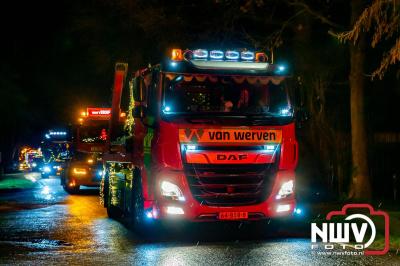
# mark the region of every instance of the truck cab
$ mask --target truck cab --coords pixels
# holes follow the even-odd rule
[[[111,115],[111,108],[98,108],[88,107],[86,111],[82,112],[74,128],[73,149],[72,155],[65,168],[61,177],[61,184],[66,192],[73,194],[79,192],[81,186],[92,187],[98,187],[99,185],[102,173],[102,154],[105,150],[108,137],[109,120]]]
[[[40,146],[41,152],[43,155],[43,162],[37,162],[38,169],[41,171],[42,178],[48,178],[51,176],[61,176],[64,170],[67,163],[71,157],[71,138],[70,134],[67,130],[51,129],[46,133],[44,138]]]
[[[149,220],[164,220],[179,219],[192,222],[235,220],[255,220],[292,215],[295,208],[295,170],[298,159],[298,145],[296,140],[292,106],[288,92],[292,83],[285,67],[268,63],[265,53],[255,53],[247,50],[237,51],[206,50],[202,49],[188,50],[173,49],[171,56],[158,65],[136,71],[129,82],[131,100],[125,131],[117,130],[112,117],[110,130],[111,136],[110,148],[104,155],[104,173],[101,184],[101,199],[111,217],[125,216],[133,225],[140,225]],[[118,117],[121,107],[121,93],[127,70],[127,64],[116,64],[112,116]]]

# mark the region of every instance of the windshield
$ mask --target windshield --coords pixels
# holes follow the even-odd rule
[[[107,129],[108,127],[108,123],[98,125],[82,126],[79,129],[79,134],[78,132],[79,139],[81,143],[104,143],[108,138],[108,133]]]
[[[226,115],[250,115],[273,116],[291,116],[292,112],[288,98],[287,82],[284,77],[262,77],[240,76],[217,76],[191,75],[187,76],[167,74],[165,80],[163,110],[164,114],[203,114],[220,113]]]
[[[66,142],[45,142],[41,144],[42,155],[43,153],[43,158],[45,162],[49,162],[59,160],[65,160],[69,159],[71,155],[70,144]]]

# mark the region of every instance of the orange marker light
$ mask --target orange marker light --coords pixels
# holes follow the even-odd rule
[[[177,61],[182,61],[183,59],[183,54],[181,49],[172,49],[171,59]]]
[[[120,117],[126,117],[126,113],[125,112],[121,112],[120,115]]]
[[[81,114],[81,116],[86,116],[87,115],[85,111],[82,111]]]
[[[263,52],[257,52],[255,56],[256,62],[266,62],[268,59],[267,55]]]
[[[73,168],[73,173],[77,175],[86,175],[87,173],[86,169],[84,168]]]

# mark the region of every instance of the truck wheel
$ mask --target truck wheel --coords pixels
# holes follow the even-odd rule
[[[64,171],[63,170],[60,176],[60,180],[61,186],[64,186],[62,187],[66,186],[67,182],[66,181],[66,172]]]
[[[122,217],[122,212],[119,208],[112,205],[111,202],[112,197],[111,192],[112,191],[110,187],[109,182],[107,182],[108,184],[107,194],[108,194],[106,198],[107,206],[106,208],[107,210],[108,217],[113,219],[118,220]]]
[[[69,194],[78,194],[80,190],[80,186],[78,185],[79,186],[70,187],[67,185],[63,185],[63,189]]]
[[[131,211],[128,216],[128,227],[129,227],[135,230],[135,231],[143,233],[142,229],[144,229],[145,223],[144,204],[144,200],[143,196],[142,187],[141,177],[139,171],[135,170],[133,184],[131,191]]]

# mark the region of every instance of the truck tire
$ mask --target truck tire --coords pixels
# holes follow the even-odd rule
[[[131,203],[130,209],[132,210],[128,215],[127,219],[128,227],[136,231],[136,232],[143,233],[142,229],[143,230],[146,224],[145,218],[144,207],[144,201],[142,187],[141,176],[139,171],[135,169],[133,177],[133,183],[131,191]]]
[[[78,185],[79,186],[70,187],[67,185],[63,185],[63,189],[69,194],[74,195],[74,194],[78,194],[80,190],[80,186]]]
[[[117,207],[112,205],[111,202],[112,197],[111,192],[110,183],[109,181],[105,183],[108,185],[106,200],[107,204],[106,208],[108,217],[113,219],[118,220],[122,217],[123,214],[121,210]],[[108,181],[108,178],[107,179]]]

